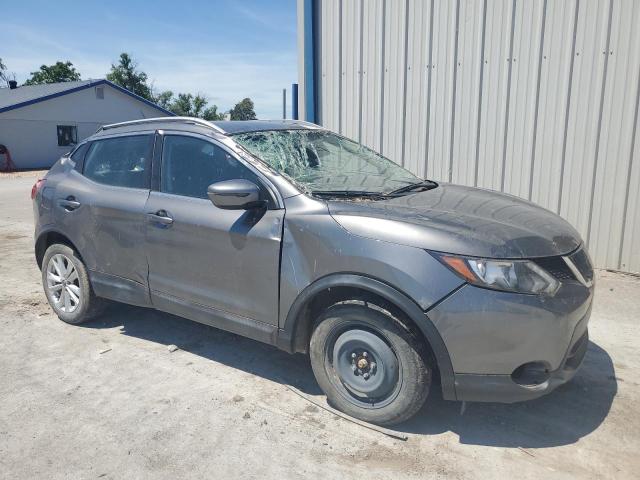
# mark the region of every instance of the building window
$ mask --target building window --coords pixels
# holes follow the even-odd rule
[[[96,98],[99,99],[104,99],[104,87],[100,86],[95,88]]]
[[[77,144],[77,126],[61,125],[57,125],[58,146],[68,146]]]

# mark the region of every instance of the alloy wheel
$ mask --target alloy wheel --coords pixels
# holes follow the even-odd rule
[[[72,261],[66,256],[62,254],[55,254],[49,260],[47,267],[46,278],[47,290],[56,310],[67,313],[72,313],[77,309],[81,301],[81,292],[78,273]]]

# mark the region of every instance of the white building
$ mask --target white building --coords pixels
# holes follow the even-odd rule
[[[8,148],[17,169],[49,167],[63,154],[72,149],[75,144],[95,132],[101,125],[136,119],[173,115],[172,113],[106,80],[102,79],[18,87],[0,89],[0,143]],[[4,158],[0,158],[0,163],[4,164]]]

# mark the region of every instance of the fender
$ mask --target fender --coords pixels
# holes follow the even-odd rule
[[[283,328],[278,331],[277,347],[290,352],[300,351],[300,337],[304,336],[305,326],[305,309],[316,295],[331,288],[342,287],[356,288],[378,296],[393,304],[408,316],[420,330],[431,347],[440,373],[443,397],[448,400],[456,400],[453,368],[447,348],[435,326],[420,306],[402,292],[379,280],[361,275],[349,273],[342,273],[328,275],[317,280],[305,288],[298,296],[289,309]]]
[[[45,250],[43,243],[47,237],[51,234],[55,235],[57,237],[63,237],[69,245],[71,247],[82,257],[82,253],[70,236],[57,229],[53,223],[51,223],[41,227],[35,236],[34,247],[34,252],[38,266],[40,269]]]

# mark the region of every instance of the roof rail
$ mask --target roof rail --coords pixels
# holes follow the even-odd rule
[[[193,117],[172,116],[170,117],[162,117],[141,119],[117,123],[102,126],[97,132],[110,129],[133,125],[160,123],[190,123],[210,128],[220,133],[225,133],[224,130],[210,122],[202,119]]]

